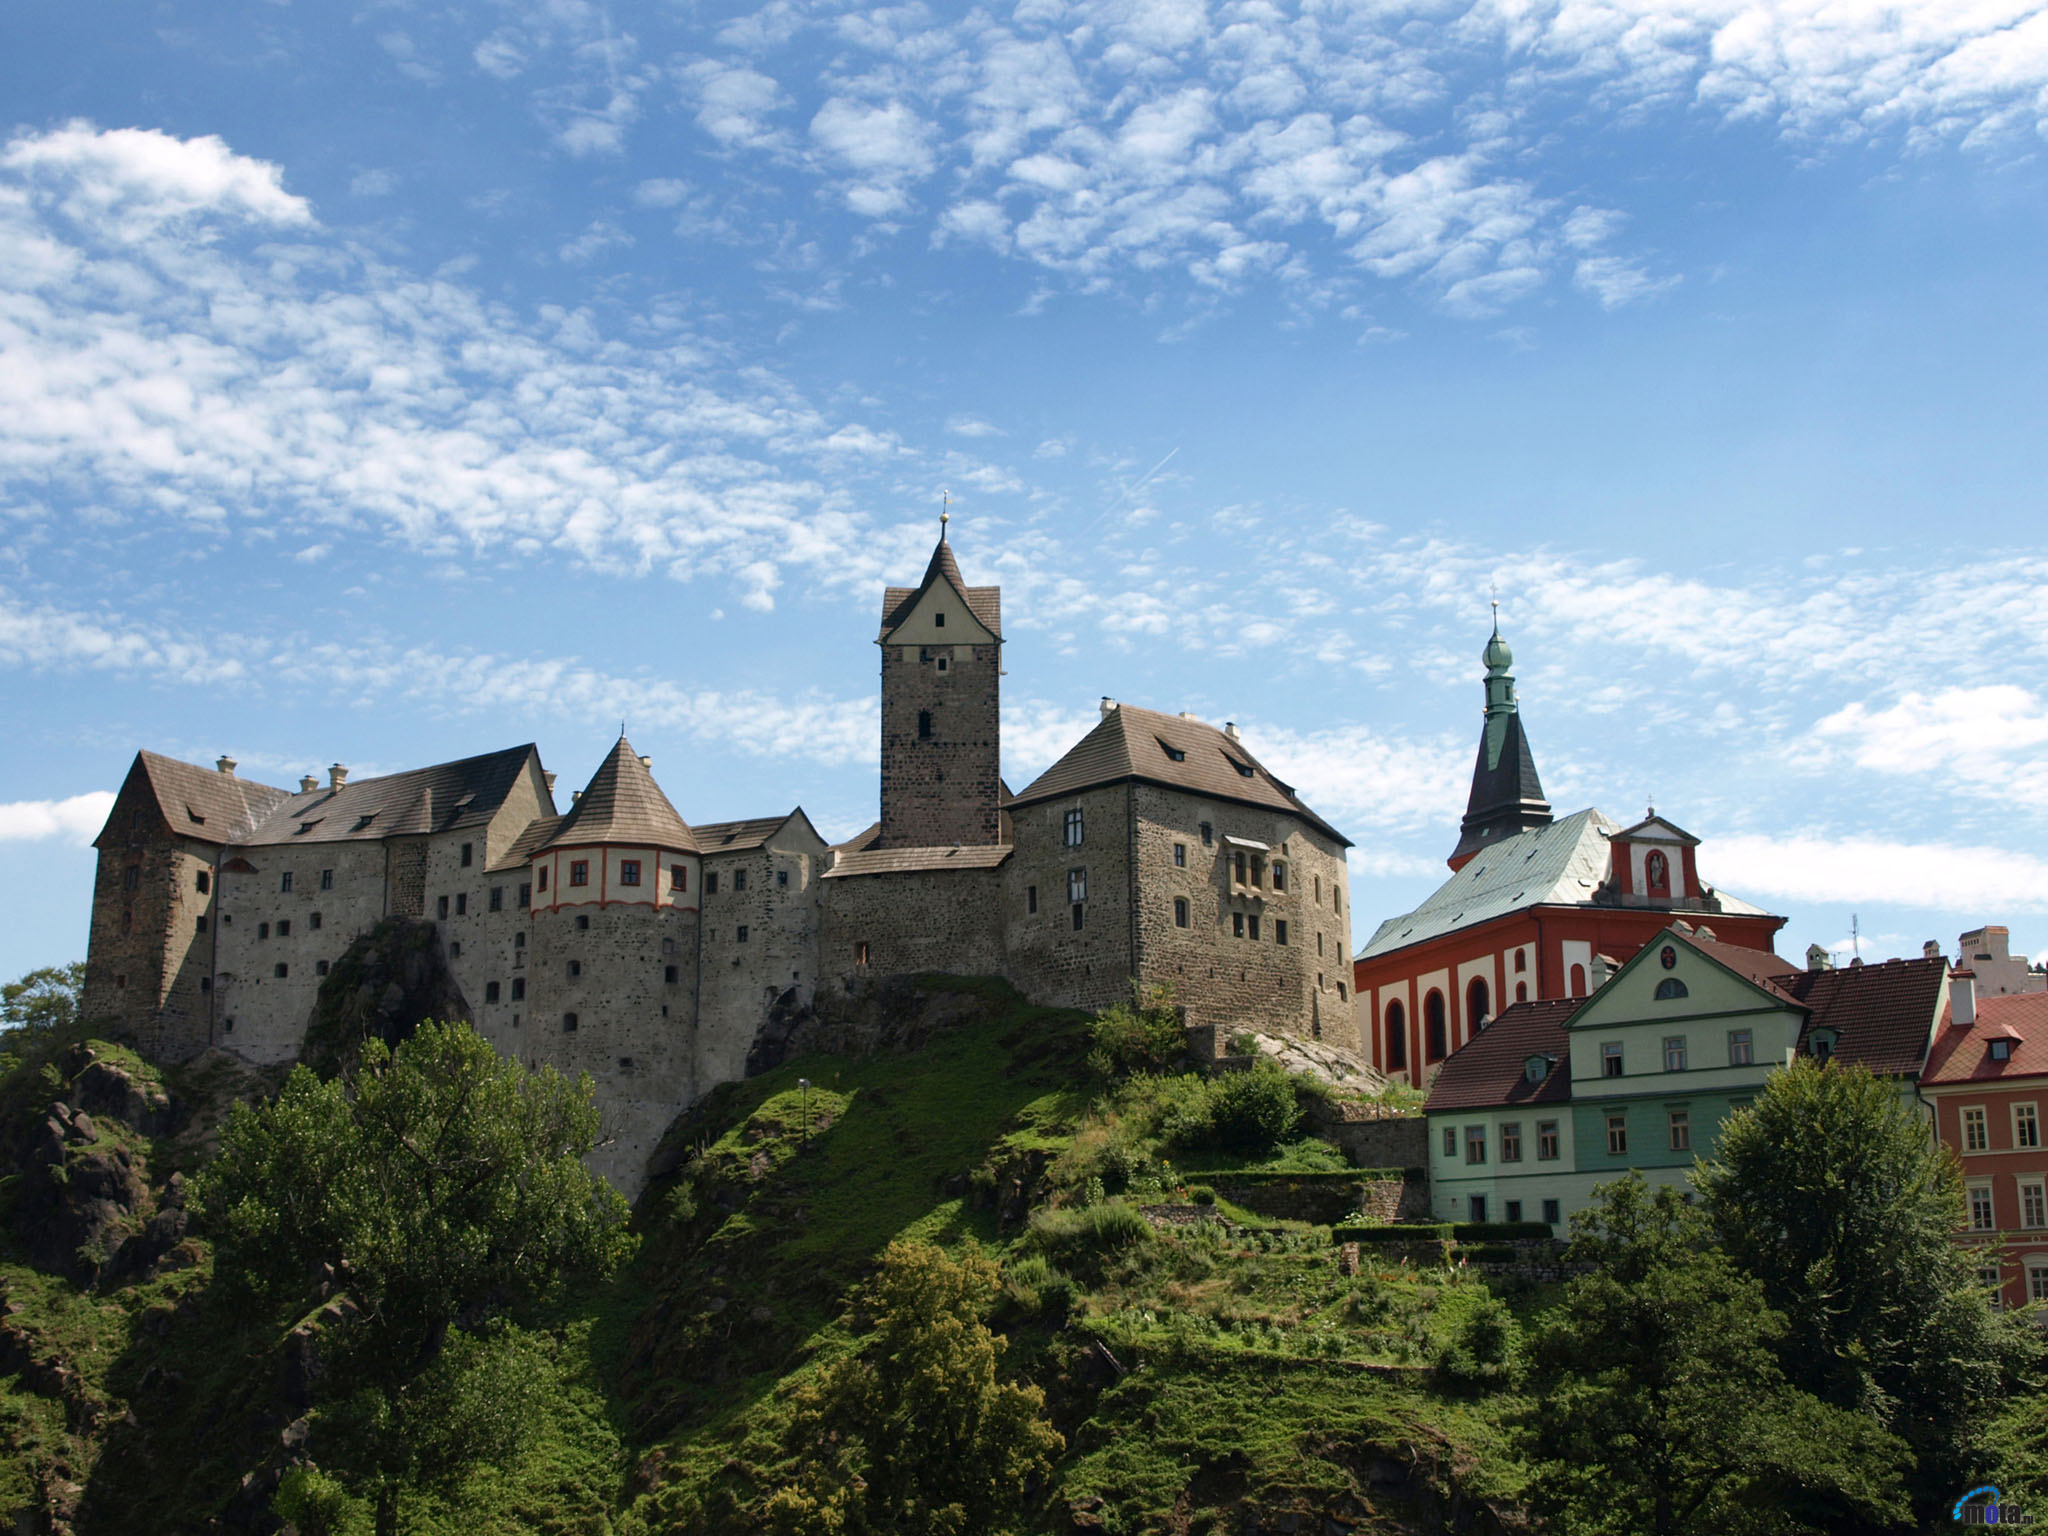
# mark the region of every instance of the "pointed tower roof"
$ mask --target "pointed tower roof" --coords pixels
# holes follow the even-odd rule
[[[696,853],[700,851],[695,836],[651,776],[651,772],[622,734],[571,810],[561,820],[545,848],[603,843],[636,845]]]
[[[1552,811],[1542,789],[1520,718],[1513,676],[1509,670],[1513,662],[1512,651],[1499,633],[1496,603],[1493,632],[1484,650],[1486,705],[1484,726],[1459,841],[1447,863],[1456,871],[1484,847],[1513,834],[1552,823]]]
[[[940,537],[921,580],[916,587],[886,587],[878,642],[883,642],[907,619],[921,597],[936,584],[944,583],[954,591],[968,610],[1000,643],[1001,637],[1000,587],[971,587],[966,584],[946,535],[947,516],[942,513]]]

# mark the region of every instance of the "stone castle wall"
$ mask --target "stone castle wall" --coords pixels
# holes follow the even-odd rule
[[[826,844],[800,830],[783,840],[788,844],[726,855],[706,854],[702,865],[706,876],[718,875],[718,891],[703,893],[703,959],[697,1002],[697,1077],[707,1085],[744,1077],[748,1054],[763,1026],[778,1009],[786,1015],[810,1006],[818,985]]]
[[[1100,1008],[1128,998],[1135,970],[1132,943],[1131,785],[1111,785],[1050,801],[1011,808],[1014,852],[1003,868],[1004,974],[1032,999],[1059,1006]],[[1077,928],[1069,877],[1078,870],[1085,875],[1085,894]],[[1065,841],[1068,815],[1081,812],[1081,843],[1071,846]]]
[[[996,645],[891,644],[882,646],[881,690],[882,719],[879,847],[985,846],[1000,839],[1000,647]],[[921,731],[921,717],[928,717],[929,735]]]
[[[1000,868],[833,877],[825,881],[821,913],[820,984],[847,987],[878,976],[936,971],[965,975],[1002,974],[1005,960],[1001,922]]]

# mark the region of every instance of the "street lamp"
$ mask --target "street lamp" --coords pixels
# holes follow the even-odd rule
[[[801,1096],[801,1110],[803,1122],[802,1145],[807,1147],[808,1143],[809,1122],[808,1109],[808,1094],[811,1084],[807,1078],[799,1078],[799,1085]]]

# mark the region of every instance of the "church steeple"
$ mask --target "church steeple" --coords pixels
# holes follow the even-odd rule
[[[1485,668],[1485,714],[1481,740],[1459,842],[1448,862],[1453,871],[1461,868],[1487,846],[1523,831],[1549,824],[1554,817],[1542,789],[1520,718],[1512,667],[1513,653],[1499,633],[1497,601],[1492,634],[1481,655]]]

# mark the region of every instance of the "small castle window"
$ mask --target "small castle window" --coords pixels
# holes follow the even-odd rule
[[[199,984],[199,988],[202,993],[210,993],[212,989],[212,978],[209,976],[201,976]],[[125,980],[125,978],[117,978],[117,980]]]
[[[743,891],[747,888],[747,871],[743,868],[733,870],[732,886],[735,893]]]
[[[1027,914],[1036,914],[1038,907],[1038,893],[1035,885],[1027,886]]]
[[[531,884],[522,882],[518,888],[517,907],[523,910],[529,908],[531,904],[532,890]]]
[[[704,891],[705,895],[717,894],[719,887],[719,875],[714,871],[706,871],[704,877]]]
[[[467,893],[458,893],[455,898],[455,915],[466,915],[467,909]]]
[[[549,889],[549,869],[543,865],[538,872],[538,890],[544,893]]]
[[[1234,854],[1234,877],[1237,883],[1242,884],[1248,883],[1248,856],[1245,852],[1240,850]]]
[[[267,921],[259,923],[258,932],[258,936],[259,940],[264,940],[269,938],[270,934],[270,925]]]
[[[571,959],[567,963],[567,974],[570,979],[580,978],[582,969],[580,960]]]
[[[1286,862],[1275,860],[1271,866],[1272,874],[1272,887],[1275,892],[1283,892],[1286,888]]]
[[[736,931],[736,942],[743,943],[747,942],[749,937],[749,929],[747,925],[738,925]]]
[[[688,869],[686,865],[676,865],[671,867],[671,890],[678,892],[686,892],[688,888]]]
[[[323,914],[319,911],[314,911],[309,914],[309,928],[318,932],[323,926]]]
[[[124,909],[122,917],[121,926],[124,933],[132,931],[134,919],[132,909]]]
[[[931,739],[933,732],[933,723],[931,710],[919,710],[917,720],[917,734],[919,739]]]
[[[1175,867],[1180,868],[1186,867],[1187,859],[1187,846],[1183,843],[1174,843],[1173,848],[1173,862]]]
[[[562,1017],[562,1026],[563,1032],[576,1032],[579,1024],[578,1015],[573,1012],[565,1012]]]
[[[461,867],[471,867],[473,860],[473,844],[466,842],[460,845],[460,855],[459,862]]]
[[[1253,941],[1257,941],[1260,937],[1260,931],[1261,917],[1255,913],[1248,916],[1248,938]]]
[[[788,876],[789,872],[785,869],[780,869],[776,871],[776,882],[779,888],[788,886]]]
[[[522,1001],[525,996],[525,978],[517,977],[512,980],[511,991],[511,997],[513,1001]]]
[[[1077,807],[1066,811],[1064,821],[1064,846],[1075,847],[1081,846],[1084,841],[1084,814],[1082,809]]]
[[[196,888],[199,893],[204,894],[210,892],[211,880],[210,874],[205,869],[196,873]]]
[[[524,931],[517,931],[514,935],[514,943],[515,949],[523,948],[526,943],[526,935]]]
[[[274,977],[281,979],[288,977],[289,972],[287,963],[279,962],[274,965]]]
[[[572,887],[584,887],[588,885],[589,875],[589,862],[585,860],[576,860],[571,862],[570,869],[570,883]]]
[[[291,932],[291,924],[290,920],[280,920],[277,924],[277,934],[280,938],[289,936]]]
[[[1213,844],[1213,829],[1210,823],[1204,822],[1199,824],[1199,831],[1201,840],[1204,846],[1209,846]]]
[[[1673,1000],[1688,997],[1688,989],[1683,981],[1675,977],[1667,977],[1657,984],[1654,995],[1657,1000]]]
[[[637,860],[621,860],[620,873],[620,882],[623,887],[638,887],[641,882],[641,862]]]
[[[1274,925],[1275,943],[1284,946],[1288,944],[1288,924],[1286,919],[1275,919]]]
[[[208,931],[209,922],[208,917],[202,914],[195,919],[195,931],[199,933],[204,933]]]
[[[590,917],[586,914],[577,914],[575,926],[580,931],[587,931],[590,926]]]
[[[870,962],[870,944],[866,941],[856,941],[854,945],[854,958],[856,965],[866,967]]]
[[[317,976],[326,976],[329,972],[331,963],[324,959],[316,962],[315,969]]]
[[[320,889],[324,891],[333,889],[334,870],[330,868],[320,871]]]
[[[497,1003],[500,999],[501,984],[495,980],[486,982],[485,991],[485,1003]]]
[[[1241,938],[1245,937],[1246,928],[1245,919],[1245,914],[1241,912],[1233,913],[1233,937]]]
[[[679,968],[675,965],[666,965],[665,970],[665,982],[672,985],[678,983],[679,977]]]
[[[937,670],[942,673],[948,671],[949,667],[949,658],[942,656],[937,661]]]
[[[450,898],[445,894],[437,897],[437,917],[444,920],[449,916]]]
[[[1190,927],[1190,904],[1186,898],[1175,898],[1173,905],[1175,926],[1184,929]]]
[[[281,873],[280,891],[286,893],[292,892],[293,886],[293,872],[288,870]]]
[[[503,887],[499,886],[490,887],[488,899],[488,911],[497,912],[503,910]]]
[[[1075,903],[1072,907],[1072,926],[1075,931],[1079,931],[1084,928],[1085,920],[1085,907],[1083,903]]]
[[[934,627],[945,627],[946,623],[946,614],[942,611],[937,611],[934,615]]]
[[[1085,868],[1069,869],[1067,880],[1069,902],[1084,902],[1087,894],[1087,877]]]

